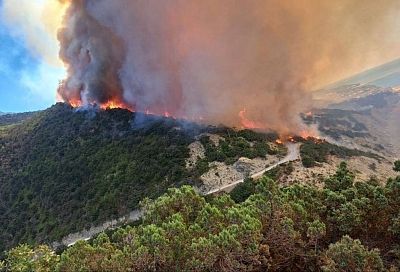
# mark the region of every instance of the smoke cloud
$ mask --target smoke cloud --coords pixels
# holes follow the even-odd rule
[[[62,83],[58,91],[61,98],[74,104],[121,104],[139,111],[148,111],[160,114],[167,112],[177,117],[192,118],[202,118],[208,122],[237,126],[243,121],[276,130],[284,134],[299,131],[298,113],[310,105],[309,90],[358,70],[397,57],[398,47],[394,36],[399,25],[395,11],[400,9],[399,0],[364,1],[354,0],[322,1],[318,0],[290,0],[286,1],[270,0],[204,0],[200,1],[174,0],[112,0],[73,0],[70,4],[58,36],[61,45],[60,56],[67,66],[68,76]]]
[[[59,45],[58,47],[57,35],[58,29],[61,25],[66,6],[63,2],[52,0],[21,0],[17,1],[13,0],[3,0],[0,13],[2,18],[8,27],[12,30],[15,35],[23,37],[27,42],[33,54],[40,57],[48,64],[57,67],[63,67],[58,57]]]

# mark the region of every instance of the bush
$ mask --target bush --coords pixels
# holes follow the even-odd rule
[[[400,172],[400,160],[398,160],[394,162],[394,169],[393,167],[394,171],[399,172]]]
[[[377,249],[369,250],[364,247],[359,240],[353,240],[348,236],[344,236],[340,241],[334,244],[330,245],[328,250],[322,255],[322,270],[328,272],[333,272],[340,271],[347,272],[370,271],[385,271],[384,267],[383,262]]]
[[[231,198],[237,203],[241,203],[243,202],[250,196],[255,193],[255,188],[254,181],[250,178],[246,178],[243,183],[238,184],[230,193]]]

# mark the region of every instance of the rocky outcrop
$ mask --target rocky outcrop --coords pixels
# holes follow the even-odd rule
[[[189,157],[186,161],[186,168],[190,169],[194,167],[199,159],[201,159],[205,157],[205,149],[202,144],[198,141],[195,141],[188,146],[189,150]]]

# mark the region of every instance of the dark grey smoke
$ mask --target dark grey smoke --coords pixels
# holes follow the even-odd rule
[[[89,14],[86,8],[86,1],[80,0],[75,0],[68,12],[68,23],[66,27],[59,32],[59,38],[61,45],[60,55],[63,61],[68,64],[68,71],[69,77],[63,81],[58,92],[65,101],[80,101],[84,104],[90,104],[95,103],[102,104],[114,99],[121,100],[123,95],[122,88],[119,77],[119,72],[122,66],[125,54],[122,40],[117,37],[111,30],[104,26]]]

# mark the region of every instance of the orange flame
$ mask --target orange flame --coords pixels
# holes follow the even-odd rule
[[[264,125],[258,122],[254,121],[253,121],[249,119],[245,116],[246,112],[246,108],[245,108],[239,112],[239,115],[242,127],[248,129],[264,129],[265,127]]]
[[[79,100],[73,100],[69,101],[69,103],[73,108],[77,108],[82,106],[82,102]]]
[[[320,139],[320,136],[316,133],[310,130],[302,130],[301,132],[300,130],[299,136],[305,139],[311,138]]]
[[[121,102],[115,101],[109,101],[105,103],[101,105],[100,104],[100,108],[104,110],[111,109],[118,109],[116,108],[122,109],[126,109],[132,111],[134,110],[130,107]]]
[[[313,112],[311,111],[308,112],[304,114],[306,115],[304,116],[308,117],[312,117],[313,116]]]
[[[284,142],[280,139],[277,139],[275,142],[277,143],[275,144],[282,145],[283,143]]]
[[[125,109],[130,111],[134,111],[133,107],[129,106],[122,102],[111,100],[107,102],[100,105],[99,104],[99,108],[103,110],[114,109]],[[84,106],[84,105],[81,100],[77,99],[72,99],[67,102],[67,103],[72,106],[72,107],[77,108]],[[88,105],[96,106],[98,104],[93,103],[91,104]]]

